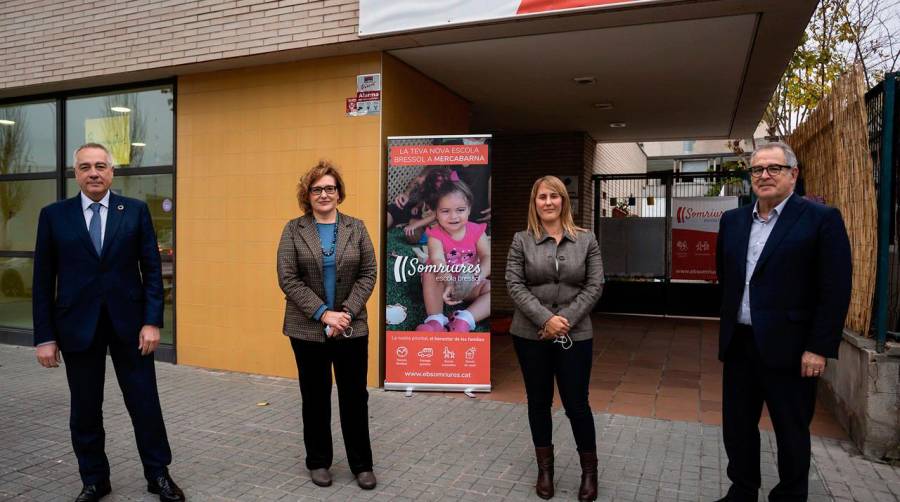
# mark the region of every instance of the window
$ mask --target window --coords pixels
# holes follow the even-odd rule
[[[41,208],[55,201],[57,193],[57,181],[52,179],[36,179],[16,181],[0,181],[0,248],[4,251],[33,251],[36,235],[38,219]]]
[[[90,141],[106,145],[111,151],[117,166],[122,168],[171,166],[173,162],[173,96],[171,87],[159,88],[73,98],[66,100],[66,143],[70,150]],[[71,167],[72,160],[70,152],[66,166]]]
[[[57,144],[55,136],[57,116],[57,102],[53,100],[0,105],[0,325],[21,329],[32,329],[31,301],[31,290],[33,263],[33,254],[38,216],[42,207],[57,199]]]
[[[56,127],[56,103],[52,101],[39,102],[0,106],[0,177],[5,175],[56,171],[57,165],[56,155],[57,147],[55,135]]]
[[[707,171],[709,167],[709,161],[705,159],[700,160],[683,160],[681,167],[681,172],[686,173],[702,173]]]
[[[71,167],[73,150],[86,142],[100,142],[110,149],[117,166],[112,187],[113,192],[145,201],[149,206],[162,258],[165,295],[165,326],[162,331],[162,344],[174,344],[174,173],[174,86],[169,82],[158,85],[115,90],[110,92],[72,93],[41,100],[0,102],[0,329],[32,330],[31,292],[34,246],[40,208],[62,198],[74,196],[79,192]],[[58,138],[58,131],[63,131],[64,138]]]

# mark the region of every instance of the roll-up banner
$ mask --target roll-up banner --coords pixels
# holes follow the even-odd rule
[[[716,281],[716,243],[720,218],[725,211],[738,207],[738,197],[730,196],[720,197],[697,197],[673,198],[673,218],[671,226],[672,258],[671,280],[687,280]]]
[[[490,135],[388,137],[385,257],[383,274],[386,298],[385,390],[490,391],[490,239],[491,205]]]

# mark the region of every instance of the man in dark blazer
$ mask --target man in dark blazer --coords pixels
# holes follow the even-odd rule
[[[100,144],[88,143],[75,151],[73,168],[80,191],[78,196],[46,206],[40,213],[34,259],[33,300],[34,339],[37,359],[45,367],[58,367],[62,353],[71,396],[70,429],[74,449],[84,487],[75,502],[95,502],[110,492],[110,468],[104,449],[105,434],[102,423],[102,407],[107,348],[111,355],[117,379],[134,426],[138,449],[148,483],[147,489],[165,501],[183,501],[185,496],[168,474],[171,455],[157,391],[153,353],[158,345],[163,321],[163,291],[160,257],[148,207],[144,202],[114,194],[110,191],[114,167],[110,152]]]
[[[851,257],[849,239],[839,210],[806,200],[793,193],[798,175],[797,158],[785,143],[770,143],[756,149],[751,156],[751,180],[757,203],[725,212],[721,219],[717,245],[717,271],[722,290],[719,355],[724,364],[723,385],[723,438],[729,461],[727,471],[732,484],[724,501],[756,501],[760,484],[760,441],[758,422],[765,402],[776,433],[779,481],[769,494],[769,500],[807,500],[811,448],[809,426],[814,414],[817,382],[829,358],[837,358],[851,289]]]

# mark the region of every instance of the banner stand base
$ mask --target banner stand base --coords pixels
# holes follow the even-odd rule
[[[455,391],[462,392],[467,396],[471,398],[475,397],[475,392],[491,392],[491,384],[477,384],[473,385],[459,384],[440,384],[434,383],[418,384],[390,382],[384,382],[384,391],[403,391],[406,397],[411,397],[414,391]]]

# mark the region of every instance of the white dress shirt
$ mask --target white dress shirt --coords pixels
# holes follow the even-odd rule
[[[99,212],[101,225],[101,248],[104,241],[110,195],[109,189],[104,196],[99,202],[102,205]],[[94,212],[90,209],[90,205],[95,202],[81,192],[80,193],[82,206],[86,225],[88,230],[90,229],[90,223],[93,217]]]
[[[762,251],[785,205],[793,194],[792,192],[785,199],[769,212],[768,218],[763,218],[758,211],[758,200],[754,206],[747,252],[745,284],[738,319],[739,324],[752,325],[750,305],[750,281]]]

